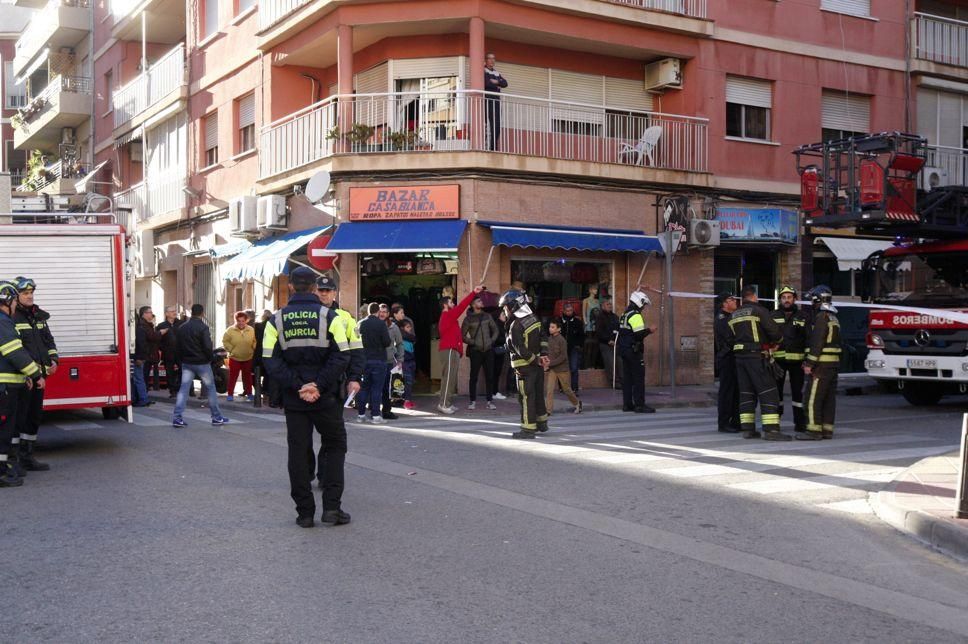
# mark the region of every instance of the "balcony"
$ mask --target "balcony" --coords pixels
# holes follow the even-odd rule
[[[705,19],[707,15],[707,0],[603,0],[610,3],[633,7],[645,10],[660,11],[681,15],[694,18]]]
[[[530,171],[606,174],[602,168],[590,169],[586,163],[613,165],[608,175],[640,181],[648,175],[648,170],[705,173],[708,167],[708,123],[706,119],[649,112],[641,112],[504,94],[499,103],[477,90],[434,93],[359,94],[343,98],[331,97],[268,125],[261,134],[260,173],[262,180],[292,172],[328,158],[387,153],[394,155],[390,165],[399,166],[398,153],[424,154],[427,158],[414,162],[421,169],[429,169],[439,163],[469,167],[482,162],[489,166]],[[541,159],[541,163],[529,163],[491,155],[460,159],[452,153],[493,153]],[[498,141],[490,142],[488,122],[499,112],[501,123]]]
[[[968,68],[968,22],[921,13],[915,13],[912,23],[912,57],[917,61],[924,61],[928,64],[916,64],[912,71],[919,72],[938,73],[937,65],[961,68],[960,72]]]
[[[93,108],[91,78],[76,76],[54,76],[44,90],[19,111],[15,119],[14,144],[17,149],[37,149],[53,151],[62,139],[61,127],[78,127],[89,119]]]
[[[187,82],[185,70],[185,52],[184,45],[179,45],[149,67],[148,71],[114,92],[112,100],[115,130],[127,126],[134,127],[154,115],[159,113],[175,102],[187,98]]]
[[[936,174],[939,183],[930,187],[955,186],[968,186],[968,149],[943,146],[928,146],[925,168],[924,172]]]
[[[46,52],[56,52],[64,48],[75,48],[90,31],[91,12],[89,0],[51,0],[46,7],[32,16],[28,26],[16,43],[13,65],[15,74],[19,77],[24,76],[39,63],[38,58]]]
[[[114,205],[116,209],[124,209],[132,211],[131,220],[151,226],[179,219],[182,211],[186,206],[187,198],[184,189],[187,184],[184,175],[172,175],[144,181],[114,195]]]
[[[143,35],[147,42],[175,44],[186,39],[185,3],[178,0],[112,0],[110,4],[113,21],[111,36],[118,40],[127,40],[140,41]],[[139,17],[143,14],[146,16],[144,21]]]

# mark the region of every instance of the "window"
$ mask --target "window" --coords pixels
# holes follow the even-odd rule
[[[824,90],[822,94],[822,137],[824,141],[836,140],[870,132],[870,98],[865,96],[857,95],[839,91]]]
[[[207,38],[213,35],[217,32],[219,23],[218,8],[218,0],[204,0],[204,7],[203,28],[202,39]]]
[[[27,101],[26,84],[17,84],[12,62],[4,62],[3,73],[4,99],[4,107],[7,109],[16,109],[25,106]]]
[[[218,163],[218,130],[217,111],[206,117],[204,121],[204,139],[205,143],[204,162],[204,166],[208,167]]]
[[[842,13],[860,16],[870,16],[870,0],[821,0],[821,9]]]
[[[3,169],[11,173],[11,181],[14,186],[19,185],[19,180],[23,178],[26,166],[26,151],[15,149],[13,140],[6,140],[4,143],[4,151],[3,162],[5,167]]]
[[[237,16],[247,11],[255,6],[255,0],[238,0],[238,7]]]
[[[726,76],[726,136],[758,140],[770,140],[772,96],[772,84],[768,81],[759,80],[735,76]]]
[[[255,115],[254,94],[250,94],[237,101],[238,127],[238,153],[242,153],[254,149],[255,145]]]
[[[104,75],[104,95],[106,104],[105,113],[109,112],[113,110],[113,70],[108,70]]]

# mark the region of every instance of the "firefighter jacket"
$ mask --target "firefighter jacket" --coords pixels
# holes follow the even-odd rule
[[[349,344],[344,323],[336,311],[323,306],[314,293],[294,293],[285,306],[266,325],[263,341],[263,362],[269,375],[282,388],[284,409],[308,412],[331,406],[339,394],[339,385],[350,362]],[[302,386],[313,382],[321,395],[317,401],[310,403],[302,400],[298,393]]]
[[[12,318],[16,329],[20,336],[24,347],[30,355],[32,359],[40,365],[45,374],[46,368],[58,360],[57,348],[48,325],[50,315],[35,305],[29,308],[18,306]]]
[[[782,338],[782,331],[765,308],[757,303],[749,302],[743,302],[740,308],[733,312],[728,323],[734,337],[733,352],[738,357],[760,355],[767,346],[779,342]]]
[[[813,327],[810,334],[809,343],[806,360],[811,366],[824,365],[839,365],[841,352],[841,338],[839,321],[833,313],[821,310],[815,314]]]
[[[772,317],[782,331],[783,336],[780,347],[773,353],[773,357],[778,360],[785,360],[793,362],[798,362],[804,360],[807,340],[807,320],[805,314],[794,304],[790,310],[780,309],[773,311]]]
[[[0,386],[22,388],[25,384],[27,378],[36,379],[42,376],[40,365],[32,359],[29,353],[25,348],[12,319],[6,313],[0,312]]]
[[[723,361],[732,357],[733,353],[733,346],[735,343],[733,333],[729,325],[730,314],[721,311],[717,314],[714,326],[714,338],[715,360],[716,365],[721,365]]]
[[[621,318],[619,325],[619,333],[617,341],[618,353],[623,354],[643,353],[643,341],[652,331],[646,327],[644,319],[638,307],[630,304]]]
[[[539,357],[547,355],[547,340],[542,336],[540,320],[532,313],[521,318],[513,316],[507,324],[507,335],[506,344],[510,354],[512,367],[518,369],[539,364]]]
[[[358,332],[356,321],[350,313],[343,309],[339,308],[337,303],[333,303],[337,308],[334,309],[345,327],[350,358],[346,373],[346,378],[350,381],[361,382],[363,372],[365,365],[365,359],[362,340]]]

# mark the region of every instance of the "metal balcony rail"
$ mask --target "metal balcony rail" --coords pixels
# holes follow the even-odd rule
[[[140,182],[128,189],[114,195],[115,209],[130,209],[132,213],[132,219],[142,222],[147,221],[154,217],[184,208],[186,203],[186,196],[183,189],[187,184],[184,175],[178,174]]]
[[[57,97],[62,92],[70,92],[84,94],[91,94],[92,88],[92,82],[90,78],[77,76],[58,76],[52,78],[44,89],[25,106],[19,110],[17,115],[19,123],[15,127],[24,128],[25,131],[29,131],[29,124],[41,115],[47,111],[48,107],[59,104]]]
[[[39,38],[46,41],[51,25],[57,21],[57,12],[60,7],[90,8],[90,0],[50,0],[44,8],[34,14],[31,18],[28,25],[16,43],[15,48],[15,57],[21,57],[25,50],[41,43],[34,42]]]
[[[953,147],[931,145],[926,148],[926,161],[924,173],[925,181],[930,181],[930,174],[937,174],[939,186],[968,186],[968,149]]]
[[[611,3],[631,6],[647,10],[661,11],[678,14],[701,19],[706,18],[707,12],[707,0],[604,0]]]
[[[636,165],[694,172],[708,171],[708,121],[702,118],[629,110],[505,94],[500,96],[477,91],[444,92],[365,94],[328,98],[267,125],[261,133],[260,172],[264,178],[295,169],[335,154],[354,154],[396,152],[489,151],[579,161]]]
[[[968,66],[968,22],[917,12],[912,20],[912,44],[915,58],[949,65],[964,67]]]
[[[287,15],[291,13],[303,5],[307,4],[312,0],[260,0],[258,9],[259,13],[259,29],[263,30],[278,22]]]
[[[114,127],[117,128],[152,106],[173,91],[186,83],[184,45],[180,44],[148,68],[147,72],[143,73],[113,93],[112,100]]]

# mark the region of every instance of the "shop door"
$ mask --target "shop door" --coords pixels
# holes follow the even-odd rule
[[[216,330],[214,322],[216,309],[216,297],[215,288],[213,280],[213,266],[209,263],[207,264],[199,264],[194,266],[193,302],[202,304],[204,308],[204,316],[209,325],[210,331],[214,339]]]
[[[728,290],[738,295],[745,286],[755,286],[764,306],[772,308],[777,286],[776,253],[768,250],[737,250],[718,251],[714,260],[714,287],[717,294]]]

